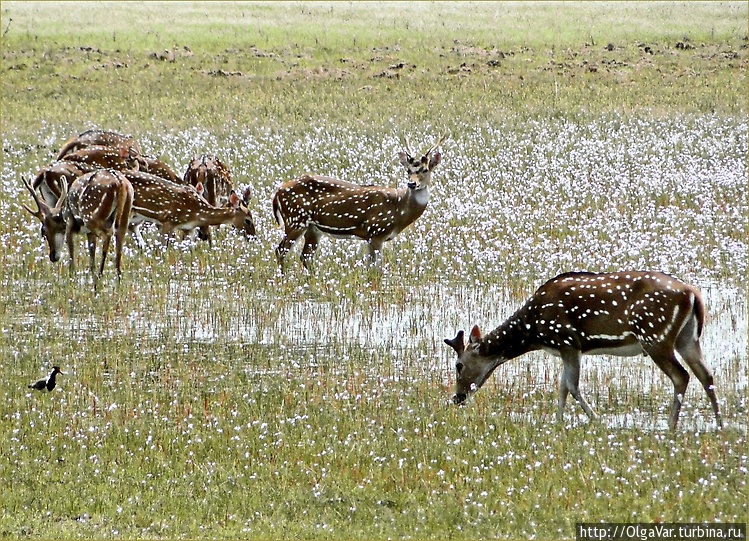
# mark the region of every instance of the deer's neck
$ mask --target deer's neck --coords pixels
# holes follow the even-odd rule
[[[540,347],[533,338],[532,329],[527,320],[528,313],[527,306],[524,306],[498,327],[482,338],[481,351],[483,355],[509,360],[534,350]]]
[[[430,186],[426,186],[418,189],[404,188],[397,191],[397,202],[400,212],[399,218],[403,221],[403,227],[409,225],[421,216],[426,208],[430,197]]]
[[[227,207],[217,208],[206,205],[198,209],[194,214],[196,222],[200,225],[210,226],[221,225],[232,221],[236,212],[233,207]]]
[[[428,203],[430,196],[430,187],[428,186],[422,187],[424,188],[414,189],[406,188],[407,196],[411,202],[413,206],[417,208],[421,208],[422,212],[426,207]]]

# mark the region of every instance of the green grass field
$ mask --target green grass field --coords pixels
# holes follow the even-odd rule
[[[304,3],[61,3],[9,1],[1,4],[3,173],[0,182],[0,435],[0,535],[5,538],[196,538],[383,539],[574,538],[576,522],[746,522],[747,512],[747,58],[746,2],[638,3]],[[561,271],[636,269],[668,271],[702,289],[709,313],[702,344],[713,374],[726,428],[717,432],[706,397],[693,377],[676,432],[665,430],[672,386],[648,358],[585,357],[580,385],[602,420],[590,424],[578,404],[568,403],[563,427],[555,422],[560,361],[535,353],[504,365],[465,408],[451,405],[455,355],[441,340],[476,324],[489,331],[510,315],[537,286]],[[119,284],[110,260],[95,295],[83,240],[78,239],[76,276],[68,277],[66,258],[51,264],[36,220],[21,207],[32,200],[20,181],[51,161],[65,140],[93,126],[130,134],[181,174],[192,156],[213,152],[231,168],[239,187],[250,186],[257,237],[247,242],[227,227],[215,232],[213,246],[192,239],[165,245],[152,229],[142,251],[128,238]],[[309,171],[357,182],[401,187],[406,179],[397,157],[403,134],[422,149],[449,132],[425,215],[385,247],[381,269],[367,269],[362,241],[324,240],[312,275],[302,272],[297,245],[280,273],[273,252],[282,236],[271,215],[270,199],[281,182]],[[25,385],[48,373],[54,362],[65,372],[53,394],[32,393]]]

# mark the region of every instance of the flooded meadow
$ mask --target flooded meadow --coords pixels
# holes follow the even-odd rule
[[[4,129],[0,228],[0,353],[6,384],[1,394],[3,478],[12,495],[4,498],[6,536],[39,537],[29,512],[54,520],[51,537],[216,537],[430,537],[450,531],[457,537],[505,537],[506,530],[532,537],[568,537],[578,521],[744,521],[746,516],[747,356],[747,120],[715,116],[623,117],[612,114],[594,121],[506,119],[503,124],[467,125],[446,141],[426,213],[385,247],[381,268],[368,269],[363,242],[325,239],[318,251],[313,274],[302,270],[296,245],[282,274],[272,252],[282,236],[272,219],[269,199],[281,182],[309,171],[356,182],[395,186],[406,182],[397,157],[400,135],[343,125],[312,129],[305,135],[235,126],[218,135],[197,129],[163,134],[137,133],[146,154],[157,156],[181,172],[193,155],[210,150],[228,164],[239,187],[250,186],[257,237],[248,241],[224,226],[209,245],[196,239],[163,241],[154,229],[145,231],[147,246],[141,250],[128,238],[120,284],[109,260],[97,294],[86,270],[69,278],[65,260],[50,264],[36,220],[20,207],[30,199],[20,183],[48,161],[74,128],[47,125],[31,138]],[[702,341],[707,366],[713,370],[725,429],[717,432],[705,394],[692,377],[676,433],[666,430],[672,385],[648,358],[584,357],[580,385],[602,420],[590,424],[577,403],[567,403],[564,427],[555,422],[560,360],[533,352],[503,366],[465,408],[451,405],[455,355],[442,341],[477,323],[487,332],[501,323],[545,280],[568,270],[612,271],[649,268],[673,274],[701,288],[709,314]],[[34,395],[26,386],[55,363],[66,373],[50,396]],[[422,149],[429,145],[441,130],[429,125],[407,137]],[[78,238],[78,269],[86,267],[84,242]],[[686,496],[700,505],[678,504]]]
[[[572,539],[578,523],[747,522],[747,249],[748,232],[747,6],[746,2],[436,2],[258,2],[70,2],[9,2],[2,2],[2,146],[0,205],[0,537],[18,539]],[[593,423],[571,398],[557,423],[561,361],[540,351],[506,362],[463,407],[453,406],[457,356],[443,341],[478,324],[485,333],[500,325],[542,284],[560,272],[661,270],[701,289],[707,313],[701,342],[725,426],[719,430],[706,393],[692,376],[676,430],[667,429],[674,387],[649,357],[584,356],[579,387],[601,418]],[[95,292],[83,234],[75,238],[77,273],[69,276],[67,250],[52,264],[37,218],[22,208],[34,202],[23,182],[52,161],[67,138],[93,128],[130,134],[148,156],[161,159],[181,176],[193,157],[214,153],[231,171],[238,191],[246,189],[257,235],[248,240],[228,226],[213,229],[212,244],[193,238],[164,240],[154,227],[143,227],[144,247],[127,235],[119,281],[111,252]],[[271,197],[282,183],[308,172],[358,183],[401,188],[409,181],[399,155],[406,137],[418,153],[446,134],[425,212],[384,247],[381,264],[370,269],[364,242],[325,238],[319,245],[311,274],[303,270],[298,241],[280,271],[274,251],[284,237],[272,216]],[[55,366],[62,368],[51,393],[28,388]]]

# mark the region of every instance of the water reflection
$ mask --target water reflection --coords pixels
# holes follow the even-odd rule
[[[176,342],[232,342],[240,344],[280,345],[287,349],[308,350],[335,344],[342,347],[407,349],[414,348],[427,353],[434,368],[448,370],[452,358],[451,353],[442,343],[443,338],[453,336],[458,329],[465,329],[477,323],[486,331],[491,330],[518,308],[524,300],[501,289],[465,287],[436,287],[431,285],[412,288],[403,304],[378,304],[362,310],[360,304],[345,301],[338,303],[308,299],[282,303],[275,317],[266,320],[248,313],[237,317],[223,325],[211,324],[211,319],[200,317],[178,317],[164,322],[144,316],[131,319],[132,331],[155,338],[167,334]],[[719,382],[726,377],[738,378],[731,383],[740,389],[747,389],[747,306],[744,292],[711,284],[702,288],[708,311],[708,319],[702,339],[705,358]],[[587,379],[604,382],[623,373],[638,374],[636,385],[648,387],[661,372],[645,357],[621,358],[592,356],[584,357],[583,364]],[[502,370],[506,377],[531,377],[539,382],[556,381],[560,361],[544,353],[532,353],[503,366]],[[660,387],[663,383],[658,379],[655,384]],[[165,332],[164,326],[174,327]]]

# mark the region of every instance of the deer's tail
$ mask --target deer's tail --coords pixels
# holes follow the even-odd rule
[[[704,302],[700,293],[698,290],[694,290],[693,313],[697,323],[697,338],[701,337],[703,330],[705,322],[706,316],[706,312]]]
[[[273,214],[276,222],[281,228],[285,227],[284,223],[283,214],[281,207],[280,199],[276,193],[273,198],[272,203]]]

